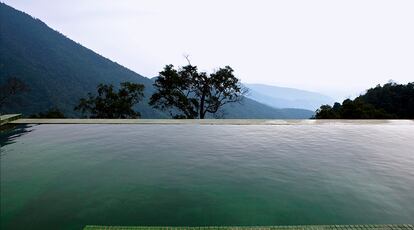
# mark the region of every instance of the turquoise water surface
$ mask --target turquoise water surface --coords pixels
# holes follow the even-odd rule
[[[160,225],[164,226],[261,225],[414,223],[414,126],[405,124],[397,125],[378,124],[370,125],[359,124],[333,125],[190,125],[40,125],[18,126],[10,131],[3,131],[1,135],[1,158],[0,193],[1,229],[80,229],[85,225]]]

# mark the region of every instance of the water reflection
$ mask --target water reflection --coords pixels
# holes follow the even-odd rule
[[[3,147],[7,145],[15,143],[18,138],[27,134],[33,131],[32,127],[36,125],[25,125],[5,124],[7,125],[2,125],[0,128],[0,157],[6,154],[6,152]]]

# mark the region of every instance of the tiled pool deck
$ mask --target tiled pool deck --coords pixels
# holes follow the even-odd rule
[[[407,224],[405,225],[309,225],[287,226],[268,226],[246,227],[229,226],[217,227],[151,227],[117,226],[85,226],[84,230],[136,230],[197,230],[414,230],[414,225]]]

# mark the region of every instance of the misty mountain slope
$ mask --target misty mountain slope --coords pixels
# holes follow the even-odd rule
[[[95,92],[98,84],[103,83],[118,86],[120,82],[127,81],[144,84],[146,97],[143,102],[139,103],[136,108],[141,114],[143,118],[168,118],[167,113],[154,109],[148,105],[148,99],[154,91],[153,80],[142,76],[94,52],[71,40],[60,33],[50,28],[43,22],[0,2],[0,84],[5,82],[8,77],[18,77],[29,86],[31,90],[23,94],[21,104],[14,104],[2,108],[2,113],[21,113],[28,115],[45,111],[55,106],[62,110],[69,117],[79,117],[79,113],[73,111],[74,106],[78,103],[79,99],[86,96],[88,92]],[[246,99],[246,103],[229,105],[224,108],[224,118],[308,118],[310,111],[302,110],[279,110],[259,103],[253,100]]]
[[[274,86],[259,84],[245,84],[250,90],[248,97],[261,103],[277,108],[299,108],[306,109],[314,111],[324,104],[331,104],[335,101],[333,99],[325,95],[313,92],[291,88]]]
[[[110,83],[117,85],[123,81],[139,82],[145,85],[147,89],[145,93],[150,95],[152,82],[148,79],[131,71],[124,67],[103,57],[73,41],[58,32],[51,29],[43,22],[4,4],[0,4],[0,82],[4,81],[7,76],[15,76],[23,80],[31,88],[30,92],[26,93],[22,105],[6,108],[6,112],[22,112],[26,115],[46,110],[53,106],[59,107],[66,115],[78,115],[72,110],[80,97],[84,97],[88,92],[95,91],[98,83]],[[146,117],[160,116],[159,112],[145,104],[138,105],[138,110]]]
[[[286,108],[278,109],[258,102],[252,99],[248,98],[244,98],[241,104],[236,103],[232,104],[228,104],[224,106],[224,117],[229,118],[233,118],[240,119],[248,117],[259,119],[270,119],[274,118],[281,119],[306,119],[311,118],[314,114],[314,112],[310,110],[291,108]]]

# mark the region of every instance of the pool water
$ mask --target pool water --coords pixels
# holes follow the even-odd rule
[[[242,225],[356,224],[414,223],[414,125],[402,123],[391,125],[384,124],[308,125],[94,125],[39,125],[17,126],[14,130],[1,132],[0,193],[1,229],[80,229],[85,225],[203,226]]]

